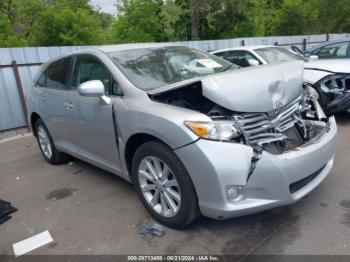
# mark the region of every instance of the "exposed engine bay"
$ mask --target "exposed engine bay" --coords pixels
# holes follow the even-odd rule
[[[328,120],[308,87],[304,86],[303,94],[299,96],[287,105],[279,108],[271,112],[263,112],[249,113],[232,111],[218,105],[202,95],[202,91],[201,82],[199,81],[186,86],[157,94],[150,95],[151,99],[160,102],[193,110],[203,113],[210,117],[213,121],[230,120],[234,126],[238,129],[241,135],[232,139],[232,142],[236,142],[252,146],[257,154],[261,154],[262,149],[272,154],[280,154],[317,141],[319,137],[329,130]]]
[[[326,77],[317,82],[314,87],[317,91],[319,95],[319,102],[326,113],[329,114],[341,111],[350,109],[350,74],[335,74]]]

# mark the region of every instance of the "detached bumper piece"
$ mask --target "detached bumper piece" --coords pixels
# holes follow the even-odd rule
[[[9,215],[17,211],[17,209],[11,205],[11,203],[1,200],[0,201],[0,225],[2,224],[13,217]]]

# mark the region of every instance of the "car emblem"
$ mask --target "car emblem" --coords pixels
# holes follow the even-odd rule
[[[283,108],[283,106],[282,102],[278,101],[274,103],[273,108],[273,112],[276,117],[282,110]]]

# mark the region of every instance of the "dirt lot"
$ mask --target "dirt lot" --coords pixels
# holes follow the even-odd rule
[[[132,185],[113,175],[76,159],[73,164],[64,164],[57,166],[52,166],[45,162],[39,151],[36,142],[32,136],[28,136],[0,143],[0,198],[11,202],[18,210],[11,219],[0,226],[0,254],[13,254],[12,244],[48,229],[55,242],[35,250],[31,254],[346,254],[350,253],[350,114],[337,115],[339,134],[335,165],[331,173],[321,185],[307,197],[294,205],[250,216],[223,221],[202,218],[185,230],[179,231],[168,229],[166,235],[161,238],[137,234],[138,225],[151,220],[136,195]]]

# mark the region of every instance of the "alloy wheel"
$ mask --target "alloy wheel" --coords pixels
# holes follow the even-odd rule
[[[138,170],[138,175],[139,185],[142,193],[146,201],[151,207],[155,211],[159,214],[165,217],[174,217],[178,212],[180,208],[181,202],[181,195],[179,186],[177,181],[173,173],[167,164],[159,158],[151,156],[146,156],[140,163]]]
[[[52,157],[52,149],[49,137],[44,127],[40,125],[38,128],[38,135],[39,143],[43,153],[44,153],[45,157],[49,159]]]

